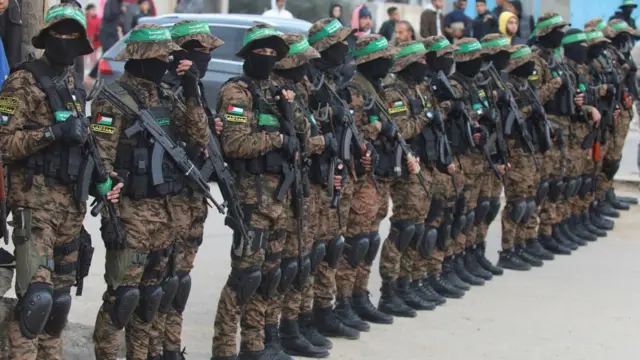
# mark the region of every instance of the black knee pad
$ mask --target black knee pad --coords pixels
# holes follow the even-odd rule
[[[454,217],[453,222],[451,225],[451,229],[450,236],[453,239],[457,238],[463,230],[466,224],[466,216],[465,214],[461,214]]]
[[[582,185],[579,192],[579,195],[581,199],[586,199],[587,195],[592,192],[593,188],[593,184],[592,177],[591,175],[586,175],[585,173],[582,178]]]
[[[415,230],[414,235],[411,241],[410,242],[409,247],[416,249],[418,249],[422,244],[423,239],[424,241],[424,235],[425,227],[424,223],[420,223],[415,225]]]
[[[475,210],[473,209],[466,214],[466,217],[465,226],[463,230],[465,234],[469,234],[471,232],[475,225]]]
[[[189,272],[177,272],[178,280],[178,285],[177,290],[172,302],[173,307],[177,313],[182,314],[184,311],[190,294],[192,283],[191,277]]]
[[[329,267],[333,269],[337,269],[338,264],[341,257],[344,251],[345,245],[345,240],[343,236],[338,236],[330,241],[327,247],[327,253],[325,259]]]
[[[563,179],[563,181],[565,185],[563,195],[565,199],[568,199],[572,197],[576,190],[577,184],[578,186],[576,179],[571,177],[571,178],[567,177]]]
[[[465,193],[461,193],[459,197],[456,200],[454,208],[454,217],[457,217],[463,215],[466,208],[466,198],[464,194]]]
[[[619,169],[620,165],[620,160],[614,160],[612,161],[604,161],[603,163],[602,172],[604,173],[608,180],[613,180],[615,175]]]
[[[164,314],[168,313],[172,307],[172,303],[176,294],[178,290],[179,284],[179,279],[177,275],[169,276],[164,278],[160,285],[162,289],[163,293],[159,309],[160,312]]]
[[[286,293],[298,274],[299,269],[298,258],[286,258],[281,260],[280,266],[280,270],[281,274],[280,279],[278,286],[278,289],[281,294],[285,294]]]
[[[376,257],[382,242],[380,235],[378,232],[373,232],[369,234],[369,236],[370,242],[368,251],[364,259],[365,263],[371,266]]]
[[[21,334],[26,338],[32,340],[36,338],[43,330],[51,314],[54,303],[53,291],[52,287],[44,283],[33,283],[28,286],[26,294],[20,298],[18,304],[15,309],[20,328]]]
[[[56,338],[60,336],[67,322],[68,315],[69,315],[72,303],[72,297],[70,293],[70,287],[65,287],[53,291],[53,306],[49,317],[44,328],[44,332],[49,335]]]
[[[559,178],[555,178],[549,182],[549,190],[548,197],[550,202],[554,203],[558,202],[560,198],[561,194],[563,194],[566,186],[563,179]]]
[[[579,195],[583,180],[581,176],[577,176],[579,177],[574,177],[576,184],[572,194],[570,195],[573,197],[575,197]]]
[[[490,201],[490,209],[486,216],[485,223],[489,225],[494,221],[498,214],[499,214],[501,205],[500,200],[500,198],[491,198]]]
[[[140,299],[138,303],[138,307],[136,309],[136,313],[140,319],[146,323],[151,323],[157,314],[163,295],[162,287],[158,284],[154,285],[139,285],[140,293]]]
[[[423,240],[419,246],[418,250],[421,256],[425,259],[429,259],[436,245],[438,238],[438,230],[430,225],[426,225],[424,231]]]
[[[527,211],[527,201],[524,199],[521,199],[508,202],[507,207],[508,214],[511,220],[516,224],[521,222]]]
[[[256,293],[262,282],[262,273],[259,267],[247,268],[249,269],[240,270],[233,268],[227,282],[227,285],[236,292],[239,305],[244,305]]]
[[[326,257],[327,251],[325,243],[320,240],[314,242],[312,247],[311,252],[309,256],[310,264],[310,270],[311,274],[315,274],[317,268],[321,261]]]
[[[114,291],[110,291],[111,295],[116,297],[114,305],[107,302],[103,303],[103,308],[108,311],[113,325],[120,330],[123,329],[130,320],[140,301],[140,291],[137,287],[121,286]]]
[[[398,232],[391,231],[389,237],[389,241],[390,239],[401,253],[407,249],[411,242],[414,237],[416,230],[416,226],[415,222],[408,220],[402,220],[400,221],[396,221],[391,223],[391,227],[396,229]]]
[[[274,267],[266,273],[263,272],[262,279],[259,287],[259,291],[262,296],[266,300],[272,299],[276,294],[282,277],[282,273],[280,267]]]
[[[443,219],[438,230],[437,246],[441,251],[445,251],[449,240],[451,237],[453,217],[453,208],[445,208],[443,215]]]
[[[475,211],[474,222],[476,226],[479,225],[485,221],[488,214],[489,214],[491,207],[490,199],[486,197],[480,197],[476,206]]]
[[[530,219],[536,213],[537,207],[537,202],[536,204],[535,198],[530,198],[526,200],[526,210],[524,215],[522,218],[521,223],[526,224]]]
[[[301,291],[303,287],[311,273],[311,263],[309,255],[307,255],[302,257],[302,261],[299,268],[294,285],[297,289]]]
[[[546,180],[542,179],[537,185],[535,201],[538,206],[541,204],[548,195],[550,190],[550,183]]]
[[[359,264],[363,261],[368,251],[370,242],[368,233],[359,234],[353,237],[345,238],[345,246],[344,255],[346,259],[349,264],[353,269],[357,268]]]
[[[425,220],[425,224],[428,225],[432,223],[438,219],[443,214],[445,203],[444,199],[432,199],[429,210],[428,214]]]

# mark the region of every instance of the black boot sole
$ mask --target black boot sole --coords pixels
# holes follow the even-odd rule
[[[319,349],[325,350],[324,352],[320,353],[313,353],[309,352],[297,351],[292,349],[288,349],[283,346],[283,349],[286,354],[290,356],[296,357],[315,358],[325,358],[330,356],[330,352],[325,348],[315,347]]]
[[[430,311],[435,310],[437,304],[429,302],[425,302],[422,304],[414,303],[414,302],[403,299],[406,305],[417,311]]]
[[[344,334],[332,333],[325,332],[318,328],[318,332],[325,337],[330,338],[340,338],[350,340],[358,340],[360,337],[359,331],[357,335],[348,335]],[[352,330],[357,332],[357,330],[353,329]]]
[[[623,203],[625,203],[631,205],[638,205],[638,203],[639,203],[637,198],[633,197],[616,196],[617,200]]]
[[[566,249],[565,247],[566,251],[553,246],[548,246],[542,245],[545,249],[555,255],[571,255],[571,250],[567,248]]]
[[[533,267],[527,263],[524,264],[526,265],[519,265],[521,264],[516,265],[509,262],[504,261],[499,261],[498,264],[504,269],[506,269],[518,271],[530,271]],[[525,266],[528,265],[530,266]]]
[[[413,318],[417,317],[417,312],[413,309],[411,308],[412,311],[408,311],[398,312],[392,311],[392,309],[385,309],[385,307],[379,305],[378,308],[379,311],[392,316],[397,317],[409,318]]]
[[[393,324],[393,318],[390,314],[388,319],[381,319],[373,316],[369,316],[365,314],[365,313],[354,308],[354,310],[358,315],[361,319],[369,323],[373,323],[377,324],[388,325]],[[383,313],[383,314],[388,315],[388,314]]]
[[[536,252],[529,250],[525,250],[529,255],[540,259],[544,261],[553,261],[555,258],[551,252],[548,254],[540,252]]]

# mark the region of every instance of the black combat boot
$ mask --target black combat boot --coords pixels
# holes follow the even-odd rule
[[[599,208],[598,210],[601,215],[611,218],[618,218],[620,217],[620,213],[616,210],[613,207],[606,199],[603,199],[603,200],[599,202]]]
[[[357,340],[360,336],[360,332],[357,330],[349,327],[344,324],[338,319],[331,306],[326,308],[314,308],[314,322],[319,332],[323,335],[327,337],[345,338],[351,340]]]
[[[591,221],[588,212],[584,212],[580,214],[579,219],[580,223],[586,230],[595,235],[598,237],[605,237],[607,236],[607,232],[595,226]]]
[[[454,265],[454,269],[459,278],[463,281],[471,285],[476,286],[480,286],[484,285],[485,281],[481,278],[475,276],[468,272],[465,266],[464,259],[464,254],[459,254],[454,257],[453,261]]]
[[[260,351],[245,351],[241,350],[239,356],[238,355],[238,360],[275,360],[275,358],[274,358],[268,354],[266,350]]]
[[[525,251],[525,246],[522,244],[520,244],[515,246],[516,251],[519,257],[524,261],[535,267],[542,267],[544,263],[541,259],[530,254]]]
[[[288,320],[281,317],[280,324],[281,344],[283,349],[288,355],[295,356],[300,356],[310,358],[324,358],[329,356],[329,351],[324,348],[317,347],[310,343],[300,332],[299,325],[297,320]]]
[[[269,360],[270,359],[275,360],[294,360],[293,358],[285,353],[281,345],[280,340],[279,330],[277,324],[267,324],[264,329],[265,336],[264,343],[264,351],[266,355],[270,356]]]
[[[152,355],[148,353],[147,358],[147,360],[164,360],[164,355],[162,354],[160,354],[153,356]],[[179,359],[178,357],[177,359]],[[178,353],[179,355],[179,352]]]
[[[353,309],[360,318],[368,322],[380,324],[393,324],[393,316],[387,314],[380,311],[374,306],[370,300],[370,292],[353,292],[353,303],[352,305]]]
[[[569,218],[569,222],[570,228],[573,232],[575,234],[581,238],[587,241],[597,241],[597,236],[588,231],[583,224],[579,221],[579,215],[574,214]]]
[[[630,205],[638,205],[638,199],[637,197],[633,197],[619,196],[615,193],[615,188],[613,189],[615,197],[620,201],[626,203]]]
[[[545,249],[539,242],[537,238],[526,239],[526,244],[525,251],[531,255],[537,258],[544,260],[553,260],[555,256],[551,252]]]
[[[616,210],[628,211],[630,209],[630,205],[629,204],[619,200],[616,196],[613,188],[612,186],[606,194],[605,197],[612,207]]]
[[[485,255],[486,249],[486,243],[482,242],[475,246],[475,253],[476,259],[479,265],[486,270],[492,273],[493,275],[498,276],[502,275],[504,271],[501,267],[496,266],[487,259]]]
[[[437,293],[429,284],[428,278],[424,278],[423,280],[412,280],[411,286],[418,295],[422,298],[428,302],[434,303],[437,306],[443,305],[446,301],[446,298]]]
[[[466,291],[470,290],[471,286],[467,283],[461,280],[456,273],[454,268],[454,264],[453,257],[449,256],[444,259],[442,266],[442,277],[448,282],[457,288]]]
[[[411,286],[409,276],[404,276],[397,279],[396,284],[397,282],[398,295],[404,302],[407,305],[415,310],[433,310],[436,308],[436,304],[425,300],[416,293],[414,288]]]
[[[539,240],[540,245],[550,252],[557,255],[570,255],[572,250],[559,244],[552,236],[548,236],[540,235]]]
[[[598,201],[594,201],[590,206],[589,213],[589,217],[592,223],[597,227],[603,230],[609,231],[613,230],[615,224],[613,220],[607,218],[599,212],[600,205]]]
[[[233,356],[224,357],[218,356],[214,356],[209,360],[239,360],[238,356],[237,355],[233,355]]]
[[[472,275],[478,278],[484,279],[484,280],[488,281],[492,279],[493,275],[492,273],[486,270],[480,266],[478,262],[476,257],[475,252],[476,251],[474,247],[468,247],[465,252],[463,260],[464,261],[464,265],[467,271]]]
[[[442,277],[441,274],[433,274],[428,276],[428,281],[432,288],[439,294],[447,298],[451,298],[458,299],[463,297],[465,293],[464,291],[458,288],[446,280],[446,278]]]
[[[565,237],[567,239],[577,245],[581,246],[585,246],[588,244],[586,240],[583,239],[573,232],[570,226],[569,221],[568,219],[565,219],[561,221],[559,225],[559,229],[561,232]]]
[[[337,299],[335,309],[334,311],[339,320],[344,324],[349,327],[357,330],[361,332],[366,332],[370,330],[370,325],[366,322],[361,319],[354,311],[351,304],[352,302],[351,298],[345,298],[341,299]]]
[[[322,348],[329,350],[333,348],[333,343],[323,335],[319,333],[314,323],[313,318],[313,314],[310,312],[300,313],[298,319],[299,329],[300,333],[313,345],[317,347]]]
[[[163,350],[163,355],[158,359],[165,360],[186,360],[186,347],[181,351],[173,351]],[[238,357],[235,356],[231,357],[225,357],[221,359],[238,359],[236,358]]]
[[[532,266],[519,257],[514,248],[503,250],[499,253],[499,259],[498,264],[501,268],[520,271],[526,271],[531,270]]]
[[[390,282],[383,282],[381,288],[381,295],[378,306],[379,310],[390,315],[401,317],[408,317],[412,318],[418,316],[415,310],[409,306],[398,296],[395,281]]]
[[[560,228],[560,223],[559,223],[552,225],[552,235],[556,242],[560,245],[573,251],[578,249],[578,245],[567,239],[563,233]]]

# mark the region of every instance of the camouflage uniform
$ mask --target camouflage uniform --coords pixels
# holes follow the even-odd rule
[[[0,128],[0,148],[4,165],[8,168],[7,185],[9,189],[7,205],[13,216],[13,228],[12,239],[15,246],[16,268],[16,280],[15,289],[19,302],[8,327],[8,334],[10,346],[8,357],[12,359],[35,360],[37,356],[63,360],[63,350],[60,335],[65,326],[71,306],[70,288],[75,284],[79,258],[77,237],[81,236],[82,224],[86,211],[86,201],[76,196],[76,188],[88,181],[78,169],[73,169],[70,162],[79,167],[86,163],[83,142],[72,144],[52,130],[63,128],[70,115],[83,125],[81,133],[88,131],[89,121],[81,115],[85,105],[85,95],[80,79],[74,78],[70,68],[66,67],[61,71],[54,71],[50,61],[44,56],[37,60],[22,64],[5,80],[0,97],[2,120]],[[44,28],[31,40],[35,48],[45,49],[50,29],[61,22],[77,25],[83,55],[93,52],[85,31],[86,22],[83,13],[69,5],[55,5],[46,12]],[[55,87],[49,88],[46,80]]]
[[[133,176],[132,161],[129,157],[150,146],[146,139],[136,136],[129,139],[123,132],[135,123],[104,97],[100,97],[92,103],[92,114],[96,114],[96,123],[91,125],[96,134],[96,141],[101,157],[108,160],[107,168],[120,174],[127,184],[117,210],[125,235],[124,249],[107,246],[105,279],[108,287],[103,296],[103,304],[98,312],[93,337],[97,359],[116,359],[119,347],[120,331],[126,326],[127,359],[147,359],[151,325],[162,301],[163,293],[161,282],[167,274],[168,259],[175,240],[175,223],[186,210],[175,197],[178,187],[162,188],[167,182],[153,188],[140,184],[151,184],[150,173],[140,175],[143,180]],[[206,147],[209,137],[206,115],[196,98],[187,99],[185,109],[177,105],[177,101],[168,87],[125,73],[118,82],[108,86],[131,107],[147,106],[168,134],[176,133],[184,134],[199,147]],[[157,58],[168,60],[170,53],[181,49],[172,42],[169,30],[146,24],[137,27],[131,32],[126,48],[115,58],[132,60]],[[169,159],[163,167],[163,175],[168,179],[164,171],[171,171],[172,179],[178,183],[182,181],[178,176],[183,173]],[[145,158],[138,155],[134,158],[146,168],[151,162],[151,157]],[[103,223],[103,238],[107,244],[108,234]]]

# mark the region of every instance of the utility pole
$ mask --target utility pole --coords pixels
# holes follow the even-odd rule
[[[32,53],[39,57],[41,51],[33,47],[31,43],[31,39],[38,34],[44,23],[44,16],[48,6],[49,0],[22,0],[22,10],[23,36],[22,40],[24,47],[25,55]]]

